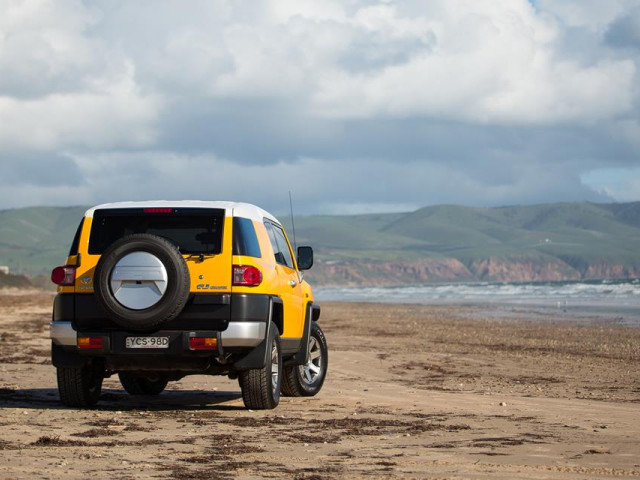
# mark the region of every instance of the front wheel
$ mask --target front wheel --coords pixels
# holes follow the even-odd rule
[[[61,367],[57,368],[57,380],[60,399],[63,404],[72,407],[92,407],[97,403],[100,396],[104,374],[103,369],[97,364],[89,362],[83,366],[78,368],[73,368]]]
[[[326,376],[328,365],[328,349],[326,339],[322,329],[313,321],[308,344],[309,354],[307,363],[303,365],[293,365],[285,367],[284,371],[282,387],[283,393],[288,396],[314,396],[321,390]]]
[[[246,370],[239,372],[238,380],[242,391],[243,402],[246,408],[255,410],[272,409],[278,405],[280,397],[282,364],[282,360],[278,330],[275,324],[271,322],[267,339],[267,348],[270,353],[264,368]]]

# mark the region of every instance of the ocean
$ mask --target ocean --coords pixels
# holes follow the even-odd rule
[[[521,310],[526,309],[534,316],[577,317],[590,317],[625,324],[640,326],[640,279],[631,280],[615,280],[572,282],[498,283],[465,283],[431,284],[395,287],[339,287],[313,288],[317,301],[405,303],[444,305],[475,305],[498,316],[503,316],[517,308]]]

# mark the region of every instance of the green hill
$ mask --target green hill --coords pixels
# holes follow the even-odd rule
[[[426,207],[410,213],[400,214],[345,216],[317,216],[296,218],[296,227],[299,241],[310,242],[322,251],[348,257],[351,251],[359,251],[358,257],[372,260],[417,258],[439,256],[473,259],[492,255],[502,257],[516,254],[557,256],[567,254],[579,255],[589,259],[633,257],[640,261],[640,202],[621,204],[568,203],[512,207],[478,208],[449,205]],[[283,218],[284,223],[289,227],[289,218]]]
[[[536,281],[595,278],[623,278],[640,276],[640,202],[620,204],[563,203],[527,206],[481,208],[447,205],[427,207],[405,214],[303,217],[296,219],[297,244],[310,243],[315,247],[320,259],[339,265],[320,275],[322,282],[358,284],[373,283],[387,284],[412,283],[447,280]],[[283,219],[288,228],[289,219]]]
[[[450,205],[431,206],[407,213],[336,216],[306,216],[296,218],[297,243],[314,245],[317,255],[317,266],[308,275],[317,282],[336,284],[387,284],[418,283],[427,281],[474,280],[518,281],[629,277],[640,277],[640,202],[615,204],[565,203],[526,206],[478,208]],[[63,261],[74,233],[85,207],[48,207],[0,211],[0,265],[8,265],[13,273],[43,274]],[[289,218],[282,216],[282,220],[291,235]]]
[[[0,211],[0,265],[9,266],[11,272],[34,274],[45,274],[65,260],[76,229],[87,207],[32,207],[26,208]]]

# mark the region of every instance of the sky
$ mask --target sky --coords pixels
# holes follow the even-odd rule
[[[39,205],[86,205],[120,200],[183,199],[247,201],[277,213],[288,210],[288,191],[292,192],[296,214],[345,214],[412,210],[427,205],[449,203],[476,206],[516,205],[565,201],[623,202],[640,200],[640,0],[418,0],[369,2],[357,0],[147,1],[0,0],[0,209]]]

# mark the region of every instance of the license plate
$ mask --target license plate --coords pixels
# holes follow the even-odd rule
[[[126,348],[168,348],[169,344],[169,337],[163,337],[157,336],[155,337],[126,337],[126,343],[125,341]]]

